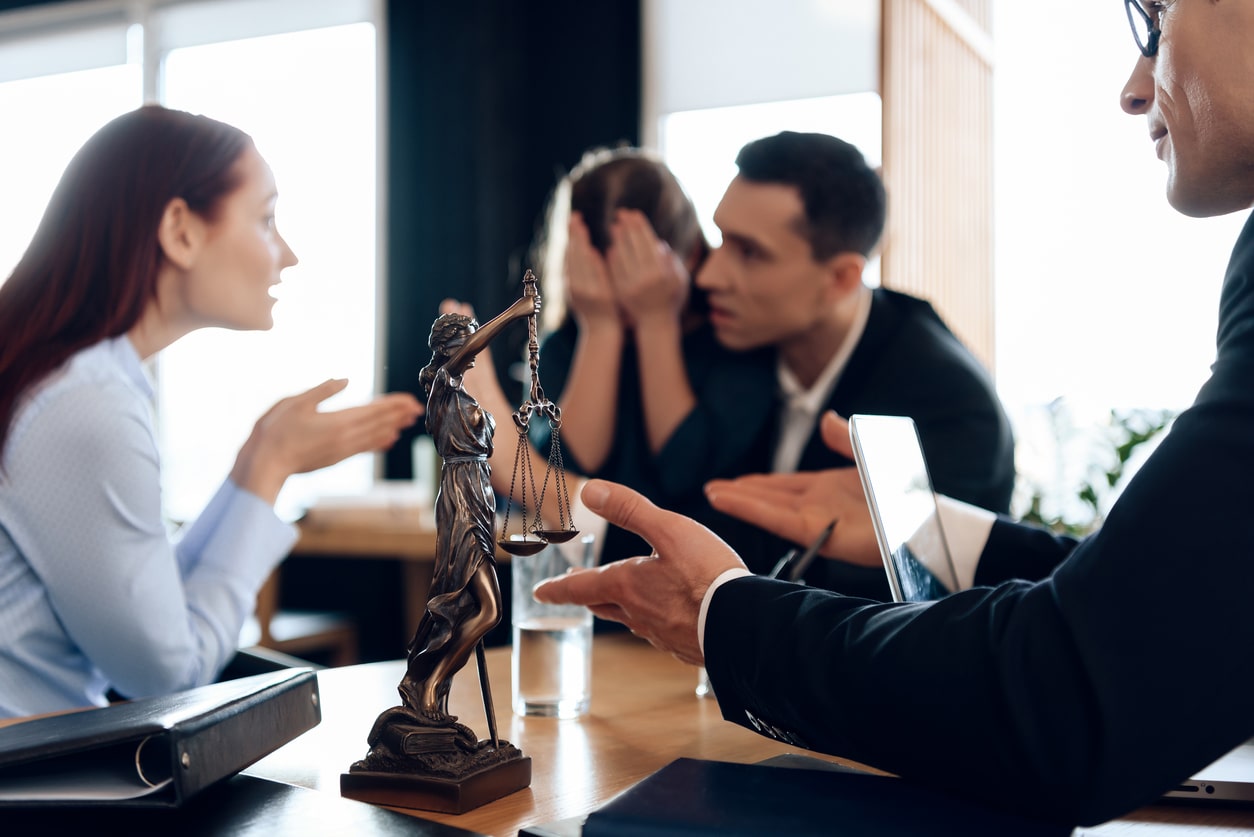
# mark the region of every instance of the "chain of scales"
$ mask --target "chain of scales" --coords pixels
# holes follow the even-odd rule
[[[509,497],[518,497],[518,531],[510,531],[515,503],[508,504],[498,544],[503,551],[516,555],[532,555],[549,544],[569,541],[578,534],[573,522],[560,439],[562,421],[560,408],[545,396],[538,374],[539,346],[537,331],[537,316],[533,313],[528,319],[529,338],[528,357],[530,384],[528,396],[511,416],[518,436]],[[550,428],[548,457],[542,480],[537,480],[532,463],[529,430],[532,419],[547,419]],[[554,492],[557,509],[556,528],[546,528],[554,522],[545,523],[541,515],[550,489]],[[523,279],[525,295],[536,295],[537,280],[529,269]]]

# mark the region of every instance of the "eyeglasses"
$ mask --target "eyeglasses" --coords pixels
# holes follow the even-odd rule
[[[1151,12],[1146,10],[1139,0],[1124,0],[1128,19],[1138,46],[1143,55],[1151,58],[1156,55],[1161,31],[1159,24],[1159,3],[1154,3],[1155,9]]]

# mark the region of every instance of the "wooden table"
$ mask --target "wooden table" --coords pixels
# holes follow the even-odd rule
[[[514,837],[523,826],[583,816],[644,777],[680,757],[749,763],[796,750],[722,720],[716,700],[695,697],[696,671],[627,634],[599,635],[594,642],[591,711],[581,719],[518,718],[510,710],[510,648],[489,649],[487,657],[500,734],[532,758],[532,786],[459,816],[414,810],[414,815],[501,837]],[[323,711],[322,724],[249,768],[247,773],[338,794],[340,774],[366,753],[365,737],[378,712],[398,703],[396,687],[404,673],[403,662],[386,662],[319,671]],[[1078,830],[1077,835],[1190,835],[1207,826],[1227,834],[1254,834],[1254,812],[1238,809],[1209,810],[1157,805],[1097,828]],[[449,706],[483,738],[488,733],[473,663],[457,675]]]
[[[598,636],[594,642],[592,695],[589,714],[575,721],[515,716],[511,711],[510,648],[489,649],[487,658],[500,736],[518,746],[532,761],[532,786],[460,816],[415,810],[416,815],[488,834],[512,837],[526,825],[584,815],[635,782],[680,756],[751,763],[781,753],[797,751],[722,720],[716,701],[695,697],[696,671],[627,634]],[[323,711],[323,723],[247,770],[255,775],[337,793],[340,774],[367,752],[365,737],[379,712],[398,703],[396,687],[405,671],[402,661],[319,671]],[[450,709],[483,738],[488,732],[473,661],[455,679],[450,699]]]

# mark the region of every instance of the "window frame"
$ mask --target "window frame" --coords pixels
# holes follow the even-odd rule
[[[374,165],[373,294],[370,396],[381,392],[385,379],[387,280],[387,182],[384,175],[387,128],[387,25],[385,0],[86,0],[68,3],[48,3],[0,12],[0,50],[8,50],[0,62],[0,83],[126,64],[139,65],[141,82],[132,106],[165,102],[164,79],[166,56],[178,49],[286,33],[293,33],[355,23],[370,23],[375,29],[374,69]],[[370,481],[379,481],[383,472],[383,457],[374,455]],[[153,359],[153,380],[160,380],[159,359]],[[230,461],[223,463],[222,475],[229,469]]]

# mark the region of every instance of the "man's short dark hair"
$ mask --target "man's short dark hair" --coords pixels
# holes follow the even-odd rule
[[[740,176],[749,181],[796,186],[799,191],[805,211],[804,227],[798,231],[810,242],[815,260],[824,260],[840,252],[854,251],[869,256],[882,234],[886,213],[886,196],[882,181],[855,146],[829,134],[786,132],[750,142],[741,149],[736,159]]]

